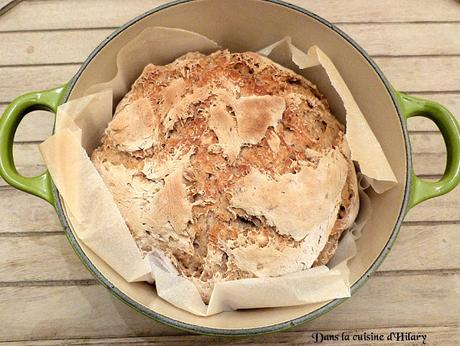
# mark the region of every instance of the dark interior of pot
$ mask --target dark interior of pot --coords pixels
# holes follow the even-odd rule
[[[402,208],[406,181],[406,148],[401,123],[390,95],[381,79],[369,62],[354,46],[332,29],[309,15],[277,3],[253,0],[226,0],[214,1],[204,0],[177,4],[152,13],[135,22],[107,43],[93,58],[82,72],[70,94],[70,100],[82,96],[87,88],[94,84],[109,80],[116,74],[116,54],[121,47],[148,26],[162,26],[186,29],[200,33],[218,42],[222,46],[234,51],[255,51],[288,35],[292,37],[293,43],[302,50],[306,50],[315,43],[331,58],[347,83],[371,127],[381,144],[399,182],[397,186],[383,195],[371,194],[373,213],[358,242],[358,254],[350,263],[351,283],[355,283],[364,275],[385,249],[395,227]],[[314,312],[328,303],[282,308],[262,309],[227,312],[206,318],[196,316],[174,307],[157,296],[153,287],[144,283],[129,284],[122,279],[109,267],[81,243],[84,252],[96,268],[118,289],[140,305],[162,315],[181,322],[202,327],[225,329],[248,329],[269,326],[289,321]]]

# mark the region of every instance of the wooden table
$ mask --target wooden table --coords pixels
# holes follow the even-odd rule
[[[39,199],[10,188],[2,180],[0,191],[0,340],[38,345],[52,344],[147,343],[181,344],[196,343],[262,343],[313,343],[312,333],[316,331],[332,334],[343,331],[385,333],[396,331],[424,332],[429,344],[455,345],[460,343],[460,190],[418,206],[408,215],[394,248],[379,270],[356,295],[331,312],[308,324],[274,335],[240,339],[225,339],[191,335],[165,326],[143,317],[116,299],[92,277],[74,253],[67,241],[52,207]],[[377,1],[355,0],[296,0],[296,4],[303,6],[339,25],[369,52],[397,89],[442,102],[455,114],[460,115],[460,2],[453,0],[383,0]],[[92,49],[118,26],[135,16],[164,2],[141,0],[40,0],[36,1],[15,1],[0,17],[0,113],[15,96],[28,91],[52,87],[69,80]],[[445,164],[444,143],[430,121],[409,121],[416,172],[422,176],[439,179]],[[44,169],[36,145],[49,135],[52,127],[52,115],[45,113],[35,113],[27,117],[16,136],[15,155],[17,164],[26,174],[36,174]],[[9,1],[1,0],[0,7]]]

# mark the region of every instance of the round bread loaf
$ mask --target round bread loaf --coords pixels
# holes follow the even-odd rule
[[[231,53],[225,50],[208,55],[189,53],[165,66],[148,65],[119,104],[98,148],[92,153],[92,160],[113,196],[141,252],[146,254],[157,248],[169,257],[179,273],[193,281],[205,302],[209,301],[214,284],[221,281],[283,275],[327,263],[334,253],[341,234],[353,224],[359,208],[356,174],[342,126],[331,113],[327,101],[313,84],[301,76],[255,53]]]

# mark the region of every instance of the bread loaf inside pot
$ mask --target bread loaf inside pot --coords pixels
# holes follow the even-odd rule
[[[165,66],[148,65],[119,104],[98,148],[92,154],[92,160],[112,194],[140,250],[146,254],[157,248],[166,254],[180,273],[194,282],[204,301],[208,302],[215,282],[255,277],[277,276],[328,263],[336,248],[341,234],[353,224],[359,208],[356,174],[344,133],[344,128],[331,113],[326,100],[314,85],[303,77],[254,52],[233,53],[218,50],[214,54],[189,53]]]

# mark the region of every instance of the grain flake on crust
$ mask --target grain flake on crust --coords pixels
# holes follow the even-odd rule
[[[224,154],[228,156],[231,162],[232,162],[238,157],[241,146],[241,140],[238,134],[235,120],[233,116],[226,110],[226,106],[222,103],[218,103],[217,105],[211,106],[210,111],[209,126],[215,133],[218,139],[218,144],[222,149]]]
[[[182,154],[182,150],[178,149],[169,157],[162,161],[158,160],[154,160],[149,158],[144,159],[144,165],[142,169],[142,173],[150,180],[156,180],[163,179],[167,176],[185,166],[189,163],[190,157],[194,154],[195,148],[191,148],[186,154]]]
[[[347,162],[340,152],[332,151],[328,155],[321,157],[317,169],[306,165],[296,174],[290,173],[281,176],[275,180],[253,168],[250,173],[241,179],[231,198],[230,205],[235,208],[240,208],[246,211],[249,215],[265,218],[268,224],[276,227],[278,233],[291,236],[297,241],[301,240],[309,233],[325,225],[333,215],[333,211],[340,202],[341,193],[347,176]]]
[[[202,102],[210,96],[209,90],[208,86],[203,88],[192,89],[191,93],[182,96],[176,99],[175,103],[171,105],[171,107],[162,121],[164,128],[166,134],[173,129],[178,121],[184,121],[188,118],[192,117],[194,115],[189,111],[189,107],[193,104]]]
[[[230,158],[230,162],[234,162],[238,156],[242,145],[247,144],[257,145],[264,138],[269,127],[275,127],[281,119],[285,108],[286,108],[284,98],[271,95],[243,97],[234,100],[229,94],[220,94],[224,102],[218,102],[210,107],[210,111],[209,126],[215,133],[218,139],[218,145],[222,148],[223,154]],[[279,138],[274,134],[270,136],[272,150],[276,152],[279,147]]]
[[[174,119],[174,116],[170,114],[173,107],[175,105],[180,101],[186,90],[186,84],[184,79],[180,78],[171,81],[169,85],[163,89],[162,95],[162,99],[161,104],[159,110],[160,114],[161,114],[163,123],[166,121],[164,119],[169,119],[167,123],[171,122],[173,123],[178,119]],[[167,129],[169,127],[164,124]]]
[[[280,144],[281,142],[279,137],[276,133],[275,131],[269,131],[267,134],[266,139],[267,137],[267,142],[270,148],[274,153],[278,153],[278,152],[280,148]]]
[[[255,145],[260,142],[265,135],[268,127],[275,127],[281,119],[286,106],[284,98],[279,96],[263,95],[265,96],[254,96],[242,97],[234,101],[234,110],[237,118],[238,132],[242,142]]]
[[[146,221],[150,222],[150,223],[156,231],[161,233],[161,230],[170,230],[172,228],[176,233],[184,235],[190,235],[187,231],[187,223],[192,220],[192,204],[188,201],[186,187],[183,181],[183,165],[164,179],[165,182],[163,187],[156,193],[149,213],[146,217]]]
[[[158,121],[152,109],[150,102],[146,98],[141,98],[129,104],[119,112],[116,115],[108,127],[107,134],[115,143],[120,149],[129,152],[133,152],[139,150],[151,148],[158,140],[158,134],[157,130],[158,126]]]

